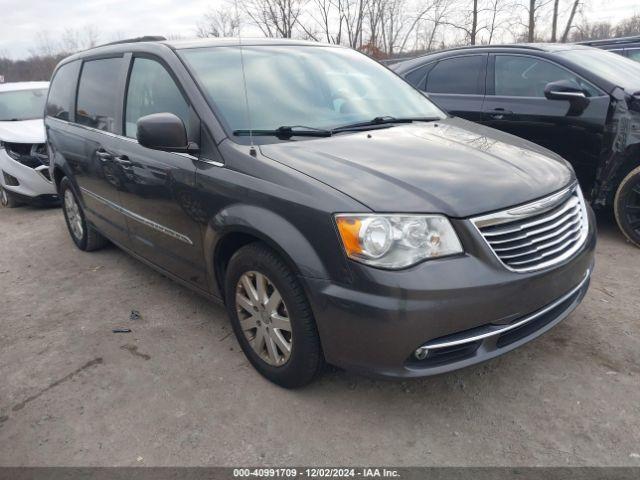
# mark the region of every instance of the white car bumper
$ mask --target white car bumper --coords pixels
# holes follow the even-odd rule
[[[43,165],[34,169],[22,164],[10,157],[4,149],[0,149],[0,184],[7,190],[23,197],[34,198],[44,195],[49,196],[57,194],[55,186],[48,178],[48,167]],[[9,175],[15,179],[5,178],[5,174]],[[18,186],[15,184],[17,179]]]

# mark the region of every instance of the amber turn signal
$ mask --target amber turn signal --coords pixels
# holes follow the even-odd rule
[[[337,217],[336,220],[339,232],[347,254],[350,256],[362,253],[362,247],[359,238],[359,233],[361,228],[362,222],[360,219],[351,217]]]

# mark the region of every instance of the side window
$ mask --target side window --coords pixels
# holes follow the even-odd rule
[[[577,87],[584,88],[591,94],[596,94],[596,90],[574,74],[550,62],[534,57],[506,55],[498,55],[495,59],[495,96],[544,97],[545,86],[550,82],[562,80],[567,80],[575,83]]]
[[[640,62],[640,48],[636,48],[638,49],[628,49],[627,51],[627,55],[630,59],[635,61]]]
[[[413,86],[421,90],[425,90],[425,77],[427,72],[434,64],[430,63],[422,66],[411,71],[404,76],[405,80]]]
[[[63,65],[59,68],[54,77],[50,86],[46,107],[46,115],[66,121],[70,120],[70,111],[72,111],[77,78],[80,62],[77,61]]]
[[[439,61],[428,75],[426,91],[430,93],[473,94],[481,94],[479,83],[486,61],[486,55],[472,55],[452,58]]]
[[[171,76],[163,66],[156,61],[144,58],[135,58],[129,81],[125,111],[125,135],[135,139],[137,135],[137,120],[144,116],[156,113],[172,113],[181,118],[187,128],[189,127],[190,108]]]
[[[114,132],[116,112],[116,107],[118,103],[120,79],[122,62],[121,58],[103,59],[86,61],[83,65],[79,83],[76,111],[76,122],[93,128],[110,132]]]

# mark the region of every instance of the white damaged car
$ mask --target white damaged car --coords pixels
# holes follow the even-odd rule
[[[5,207],[14,207],[22,203],[33,203],[44,204],[57,202],[56,189],[50,178],[46,138],[43,117],[49,82],[21,82],[15,83],[0,84],[0,203]]]

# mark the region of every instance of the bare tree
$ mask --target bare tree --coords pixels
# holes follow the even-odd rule
[[[432,24],[429,34],[427,42],[425,46],[427,51],[430,51],[434,49],[434,43],[437,31],[440,27],[446,23],[446,19],[450,14],[455,2],[451,0],[435,0],[431,11],[429,12],[428,19]]]
[[[615,37],[622,37],[636,35],[640,35],[640,13],[636,13],[629,18],[620,22],[617,26],[615,30]]]
[[[568,20],[563,34],[561,39],[562,43],[566,43],[568,37],[573,23],[576,12],[581,0],[574,0]]]
[[[570,35],[570,40],[574,42],[589,40],[607,39],[614,36],[614,26],[608,22],[602,22],[590,23],[583,19],[581,23],[576,25]]]
[[[199,22],[196,28],[196,36],[200,38],[217,37],[234,37],[239,35],[240,25],[240,20],[234,10],[232,14],[230,9],[215,9],[211,8],[204,16],[203,20]]]
[[[292,38],[294,34],[294,30],[298,24],[303,11],[305,0],[243,0],[243,6],[248,16],[251,20],[260,30],[267,37]]]
[[[486,43],[491,45],[497,32],[507,28],[512,22],[513,18],[513,14],[516,8],[516,5],[513,0],[487,0],[485,9],[487,13],[486,16],[487,18],[485,27],[484,27],[487,33]]]
[[[556,42],[557,40],[557,27],[558,23],[559,5],[559,1],[561,0],[554,0],[552,19],[552,27],[551,42]]]
[[[360,48],[364,45],[363,38],[363,30],[367,13],[367,8],[370,0],[342,0],[340,3],[340,15],[344,22],[349,46],[353,48]]]
[[[454,19],[445,21],[443,23],[448,26],[461,31],[465,34],[465,42],[475,46],[479,30],[478,24],[479,12],[479,0],[462,0],[461,2],[457,2],[456,8],[461,14]]]
[[[71,53],[95,47],[98,43],[100,35],[96,27],[91,25],[87,25],[82,29],[67,28],[61,35],[57,50],[63,53]]]

